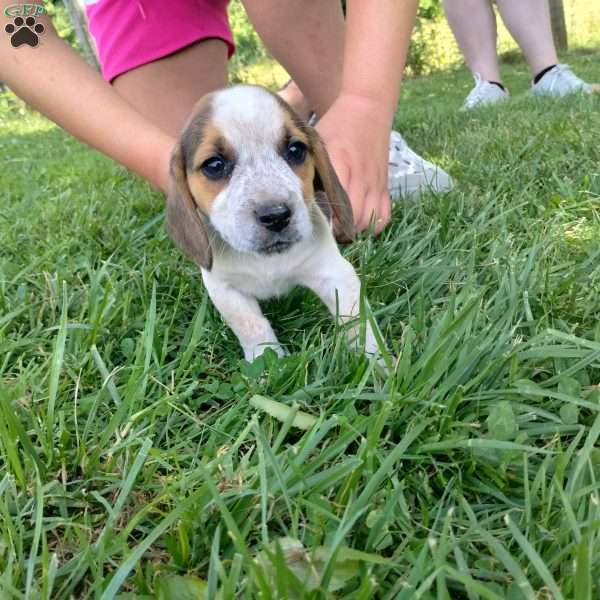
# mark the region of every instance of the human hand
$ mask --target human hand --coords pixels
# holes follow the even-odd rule
[[[382,111],[377,100],[342,93],[336,100],[324,116],[317,123],[316,128],[324,142],[334,168],[342,185],[348,194],[352,205],[355,225],[358,231],[366,230],[373,222],[376,234],[380,233],[390,220],[391,212],[391,204],[388,188],[388,165],[390,124],[387,119],[381,116]]]

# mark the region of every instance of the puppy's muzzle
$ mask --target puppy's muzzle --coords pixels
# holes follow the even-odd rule
[[[283,231],[289,224],[292,216],[292,212],[288,205],[280,203],[272,205],[264,206],[255,209],[254,212],[256,218],[259,224],[272,232],[279,233]]]

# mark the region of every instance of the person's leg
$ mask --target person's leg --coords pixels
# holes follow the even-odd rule
[[[501,17],[509,31],[521,49],[534,76],[543,70],[558,63],[557,57],[552,34],[548,0],[496,0]]]
[[[501,82],[498,64],[496,43],[497,39],[496,19],[490,0],[443,0],[444,8],[447,20],[468,66],[473,73],[478,73],[484,81]]]
[[[195,103],[205,94],[227,85],[227,72],[228,46],[220,39],[211,39],[195,43],[175,53],[123,73],[113,80],[114,89],[145,117],[171,135],[175,137],[179,134]]]
[[[227,0],[180,0],[168,3],[163,0],[145,0],[141,2],[131,2],[127,0],[99,0],[85,5],[89,29],[95,40],[104,78],[113,84],[115,90],[145,117],[174,137],[178,135],[194,104],[203,95],[227,84],[227,57],[233,50],[232,36],[227,17]]]
[[[559,60],[557,56],[552,33],[548,0],[496,0],[503,20],[513,37],[520,47],[529,65],[533,77],[532,92],[537,95],[548,95],[558,97],[577,92],[591,93],[598,90],[597,86],[587,83],[572,72],[568,66],[558,64]]]
[[[344,19],[340,0],[313,0],[306,2],[295,0],[242,0],[250,20],[268,49],[290,74],[306,98],[313,111],[319,116],[323,115],[338,95],[341,81],[344,47]],[[287,92],[283,91],[282,96],[294,106],[301,101],[297,94],[297,89],[291,87]]]

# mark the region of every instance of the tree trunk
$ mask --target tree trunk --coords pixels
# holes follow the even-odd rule
[[[78,42],[82,49],[86,62],[98,70],[99,66],[97,59],[95,49],[95,45],[92,40],[87,28],[87,22],[82,5],[79,0],[62,0],[68,12],[70,20],[73,26]]]
[[[563,0],[549,0],[550,13],[552,29],[554,41],[557,51],[566,51],[568,48],[568,40],[565,16]]]

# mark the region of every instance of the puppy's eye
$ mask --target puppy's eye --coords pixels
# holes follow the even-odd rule
[[[294,141],[289,143],[285,151],[284,157],[286,161],[290,164],[294,165],[298,165],[304,162],[307,152],[307,148],[305,144],[298,141]]]
[[[205,176],[212,180],[217,180],[227,176],[230,169],[228,161],[221,155],[216,155],[204,161],[200,167],[200,169]]]

